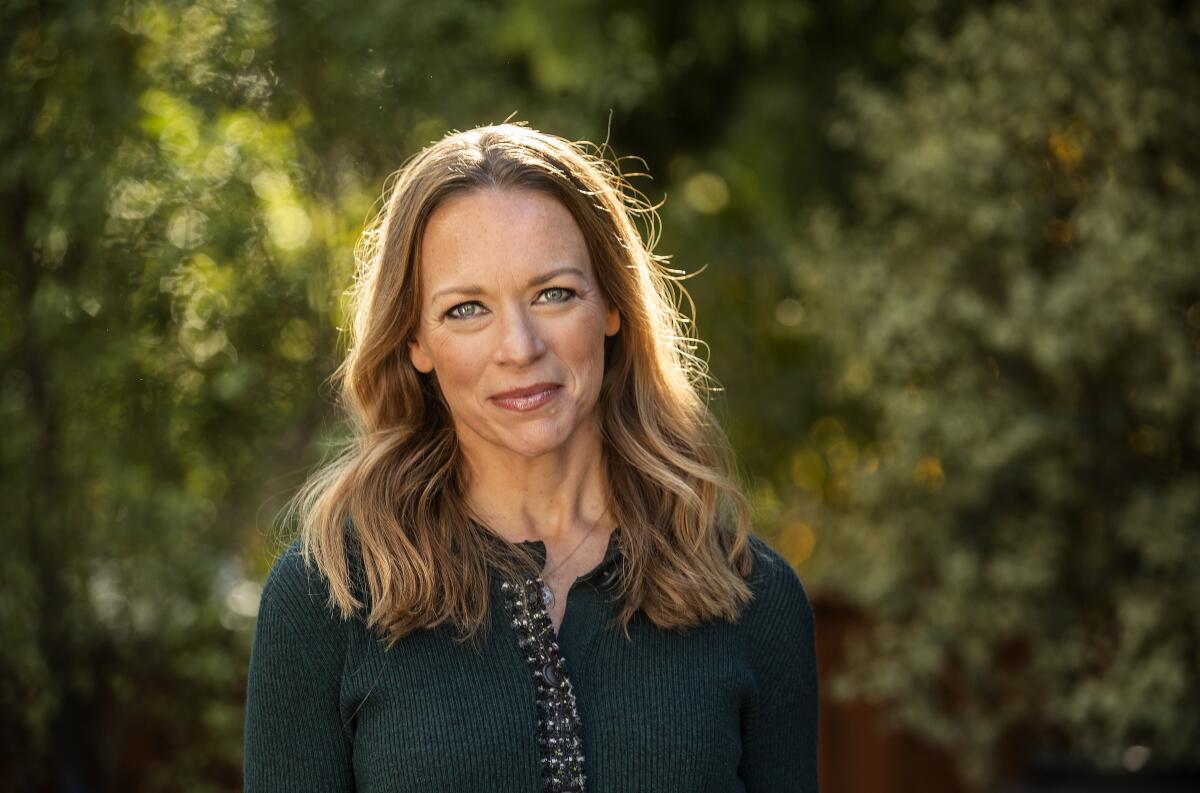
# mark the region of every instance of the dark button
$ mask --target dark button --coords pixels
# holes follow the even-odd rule
[[[556,686],[559,681],[556,673],[551,663],[546,663],[543,668],[542,672],[545,679],[551,686]]]
[[[616,568],[614,566],[610,566],[601,573],[600,578],[600,584],[604,586],[608,585],[616,578],[617,572]]]

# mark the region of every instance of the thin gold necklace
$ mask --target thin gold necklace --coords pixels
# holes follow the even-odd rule
[[[555,603],[555,594],[545,581],[554,572],[563,566],[583,545],[595,530],[600,523],[606,513],[602,513],[581,540],[567,556],[555,565],[553,569],[545,571],[539,575],[542,585],[542,589],[543,601],[548,609]]]

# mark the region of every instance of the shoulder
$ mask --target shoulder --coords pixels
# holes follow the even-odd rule
[[[789,562],[764,539],[751,533],[749,539],[753,555],[753,568],[746,581],[751,590],[751,600],[745,607],[738,623],[752,647],[757,651],[798,652],[811,652],[815,641],[815,620],[810,600],[801,579]]]
[[[274,562],[263,586],[259,609],[258,620],[287,625],[304,635],[311,635],[316,628],[333,628],[341,619],[331,601],[329,589],[323,574],[305,560],[298,538],[281,552]]]
[[[777,607],[788,607],[811,611],[807,592],[798,574],[788,561],[764,539],[751,533],[748,537],[754,560],[754,565],[748,581],[756,600],[763,599],[771,602]]]

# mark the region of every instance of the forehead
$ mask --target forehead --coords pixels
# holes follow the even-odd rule
[[[591,274],[585,239],[569,210],[555,198],[543,192],[525,189],[478,188],[451,198],[434,210],[428,220],[422,237],[419,257],[423,280],[431,289],[450,281],[464,285],[493,283],[512,276],[524,277],[560,264],[573,264]]]

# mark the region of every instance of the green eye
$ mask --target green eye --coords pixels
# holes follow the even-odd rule
[[[470,302],[459,304],[453,307],[446,312],[446,316],[453,319],[465,319],[475,317],[474,313],[465,314],[461,313],[456,313],[458,309],[480,305],[475,301],[470,301]]]
[[[568,288],[558,287],[552,287],[542,291],[542,295],[548,292],[560,292],[565,294],[566,296],[559,300],[554,300],[550,302],[565,302],[575,296],[574,290]]]
[[[482,308],[478,301],[470,301],[453,306],[444,313],[447,318],[455,320],[464,320],[478,317],[478,311],[460,312],[459,309]],[[550,287],[540,291],[539,296],[549,293],[563,293],[561,298],[548,300],[549,302],[559,304],[565,303],[575,298],[578,294],[576,290],[565,287]]]

